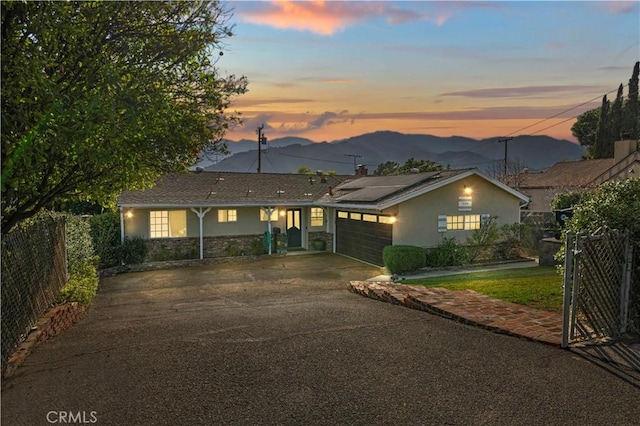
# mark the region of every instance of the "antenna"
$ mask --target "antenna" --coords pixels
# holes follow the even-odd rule
[[[357,170],[357,158],[363,158],[363,156],[362,155],[350,154],[345,154],[343,155],[351,157],[353,158],[354,172],[358,171]]]

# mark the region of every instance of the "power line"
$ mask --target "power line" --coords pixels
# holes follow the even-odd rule
[[[617,88],[602,95],[596,97],[573,107],[566,110],[560,112],[549,117],[527,126],[512,132],[504,136],[508,137],[521,132],[525,130],[543,123],[549,120],[557,117],[568,112],[602,98],[602,97],[618,91],[618,88]],[[570,120],[578,117],[580,115],[576,115],[560,122],[533,133],[529,135],[520,135],[515,137],[524,136],[528,136],[533,135],[542,131],[566,122]],[[623,86],[625,87],[629,85],[628,84]]]
[[[347,164],[351,165],[353,163],[349,162],[339,161],[333,160],[329,160],[314,158],[283,153],[274,151],[273,153],[274,155],[278,155],[290,157],[303,159],[322,162],[336,163],[339,164]]]

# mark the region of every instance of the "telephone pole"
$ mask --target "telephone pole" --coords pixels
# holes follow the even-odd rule
[[[510,137],[506,138],[502,138],[498,140],[499,143],[503,143],[505,144],[504,157],[504,170],[503,179],[506,179],[507,175],[508,153],[508,142],[514,139],[512,138],[514,137]]]
[[[262,130],[264,129],[264,124],[261,125],[261,126],[257,128],[258,140],[258,160],[257,173],[261,173],[261,145],[264,144],[266,145],[267,141],[267,137],[262,134]]]
[[[354,173],[357,172],[357,158],[363,158],[363,156],[362,155],[348,154],[343,154],[346,156],[353,157],[354,171]]]

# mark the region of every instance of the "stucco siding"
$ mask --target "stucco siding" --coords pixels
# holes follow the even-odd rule
[[[463,230],[438,232],[438,215],[448,215],[446,216],[489,214],[498,216],[498,225],[520,221],[519,199],[478,176],[471,176],[459,181],[401,203],[398,207],[397,221],[394,225],[393,240],[394,245],[406,244],[427,247],[432,247],[438,245],[444,236],[454,238],[463,244],[473,231]],[[458,205],[460,196],[465,196],[465,186],[471,188],[471,211],[460,211]]]

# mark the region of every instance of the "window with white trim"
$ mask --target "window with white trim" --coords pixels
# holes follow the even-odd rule
[[[237,210],[235,209],[221,209],[219,210],[218,211],[218,221],[219,223],[230,222],[236,222],[237,220]]]
[[[271,214],[269,219],[271,222],[279,220],[278,219],[278,209],[274,209]],[[260,221],[264,222],[268,221],[267,217],[267,213],[263,210],[261,208],[260,213]]]
[[[150,238],[178,238],[187,236],[186,215],[186,211],[182,210],[172,211],[162,210],[164,211],[150,211]]]
[[[320,227],[324,225],[324,210],[321,208],[313,207],[311,208],[310,221],[310,226],[315,227]]]
[[[485,214],[476,214],[472,215],[438,215],[438,232],[442,232],[460,230],[473,230],[480,229],[484,221],[491,215]]]

